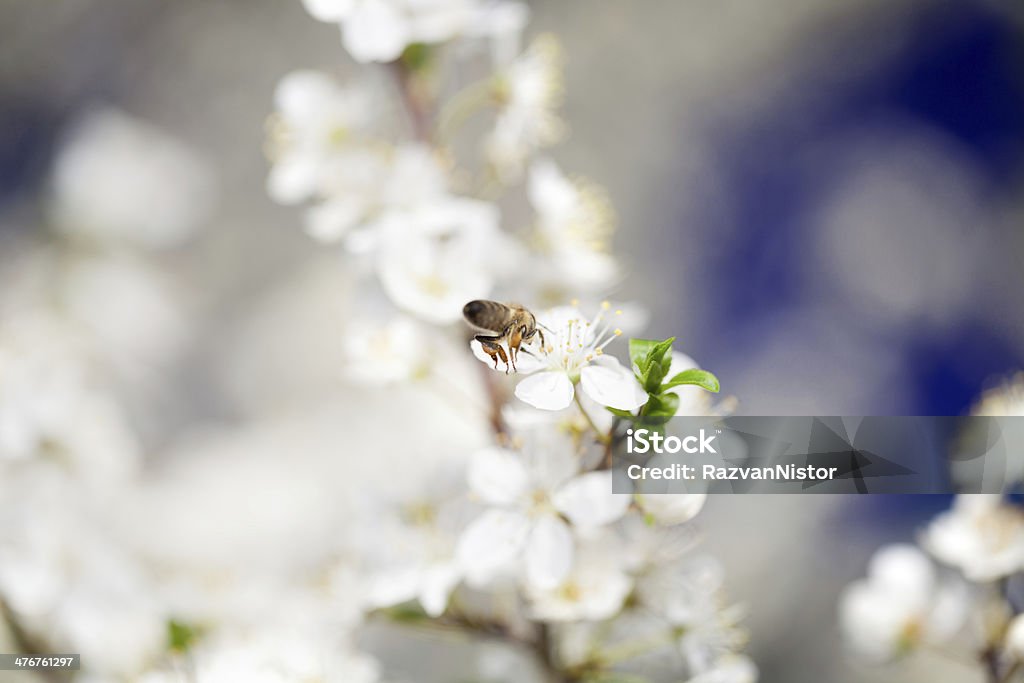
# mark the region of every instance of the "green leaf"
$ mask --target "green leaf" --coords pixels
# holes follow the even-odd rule
[[[423,43],[412,43],[407,46],[399,58],[402,64],[410,71],[419,71],[429,64],[432,56],[431,47]]]
[[[635,416],[629,411],[610,407],[606,407],[606,410],[615,415],[624,418],[629,419]]]
[[[168,649],[174,652],[183,653],[188,651],[201,635],[201,629],[197,627],[173,619],[169,619],[166,624],[166,640]]]
[[[429,619],[429,617],[417,603],[408,602],[383,609],[380,611],[393,621],[400,623],[417,623]]]
[[[634,339],[630,339],[628,344],[631,364],[643,371],[644,361],[649,353],[659,342],[656,340]]]
[[[647,357],[649,366],[654,363],[669,363],[671,360],[671,353],[672,345],[676,338],[671,337],[663,341],[657,343],[649,352]]]
[[[599,672],[589,675],[582,679],[586,683],[650,683],[650,679],[634,674],[622,672]]]
[[[649,393],[656,393],[661,382],[668,371],[671,361],[671,350],[675,337],[661,341],[653,340],[631,339],[629,343],[631,361],[635,367],[637,378]]]
[[[660,387],[661,391],[665,391],[676,386],[685,385],[695,385],[713,393],[718,393],[720,390],[720,383],[716,376],[710,372],[703,370],[693,368],[681,372],[672,377],[669,381]]]
[[[652,396],[645,405],[638,423],[648,427],[655,428],[668,422],[670,418],[674,417],[680,401],[679,397],[676,394],[669,393]]]

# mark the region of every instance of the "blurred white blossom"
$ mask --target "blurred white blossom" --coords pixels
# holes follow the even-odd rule
[[[498,226],[499,214],[493,205],[476,200],[451,198],[415,209],[388,212],[375,226],[379,234],[380,244],[377,254],[377,270],[384,290],[399,308],[428,322],[439,324],[453,322],[461,318],[463,305],[468,301],[487,296],[495,284],[498,257],[503,239]]]
[[[742,655],[726,655],[714,664],[712,668],[705,671],[690,679],[687,683],[754,683],[758,676],[758,669],[750,658]]]
[[[54,223],[63,232],[74,237],[101,242],[126,243],[149,248],[164,248],[180,244],[198,228],[211,210],[213,199],[213,177],[208,167],[196,152],[157,128],[113,109],[92,111],[77,125],[56,159],[52,180],[51,212]]]
[[[1014,377],[1004,382],[998,386],[985,392],[977,403],[972,409],[971,414],[985,416],[1024,416],[1024,373],[1017,373]]]
[[[447,176],[445,166],[440,157],[420,144],[408,144],[389,149],[363,150],[353,159],[330,166],[320,192],[326,198],[306,211],[306,232],[320,242],[329,243],[341,240],[350,251],[357,253],[371,251],[376,245],[377,237],[373,229],[375,219],[391,210],[414,209],[431,206],[446,199]]]
[[[960,569],[969,580],[982,582],[995,580],[1024,570],[1024,512],[1016,506],[1005,503],[1000,495],[966,494],[957,497],[951,510],[940,515],[929,526],[923,538],[923,545],[939,560]]]
[[[122,481],[137,466],[138,446],[117,403],[94,386],[89,376],[87,355],[74,330],[57,319],[38,317],[0,325],[0,465],[5,460],[35,459],[61,465],[85,481],[105,483]]]
[[[243,680],[255,683],[290,683],[296,681],[316,680],[325,683],[376,683],[380,678],[379,665],[372,657],[358,652],[344,642],[332,642],[329,634],[268,627],[265,631],[248,634],[230,634],[204,645],[194,653],[194,672],[153,671],[139,679],[140,683],[227,683]]]
[[[550,587],[531,587],[529,591],[532,611],[536,618],[545,621],[559,622],[587,620],[600,621],[611,618],[621,610],[626,599],[632,589],[632,579],[625,570],[622,551],[615,539],[604,535],[598,535],[582,544],[571,570],[558,584]]]
[[[457,467],[442,466],[410,483],[395,500],[381,500],[382,495],[375,496],[367,505],[361,528],[356,530],[357,544],[371,577],[368,581],[366,603],[371,608],[388,607],[416,599],[428,616],[437,617],[445,611],[451,594],[463,577],[463,571],[456,557],[455,546],[459,531],[470,517],[462,472],[464,462],[454,462]]]
[[[418,379],[429,374],[432,351],[429,332],[414,320],[406,316],[398,316],[383,323],[367,321],[355,321],[343,342],[346,375],[355,382],[370,385],[391,384]]]
[[[1018,615],[1012,619],[1007,629],[1004,641],[1004,648],[1007,653],[1017,661],[1024,661],[1024,615]]]
[[[614,215],[610,203],[602,190],[585,180],[570,181],[551,159],[539,159],[531,165],[527,188],[530,201],[537,215],[535,239],[543,271],[537,275],[543,289],[558,292],[592,292],[606,290],[618,276],[618,267],[610,252],[610,242],[614,229]]]
[[[965,586],[953,580],[942,580],[928,557],[913,545],[897,544],[880,549],[871,560],[866,578],[854,583],[845,590],[840,601],[840,623],[851,648],[858,654],[871,661],[882,662],[907,653],[925,643],[937,645],[948,641],[964,624],[968,607],[968,596]]]
[[[323,269],[304,267],[260,293],[255,307],[209,327],[225,340],[210,373],[171,373],[190,351],[192,299],[146,249],[179,245],[206,218],[212,178],[194,153],[147,125],[115,113],[98,114],[81,125],[54,165],[51,209],[56,227],[75,238],[39,245],[40,257],[3,265],[12,285],[0,299],[0,599],[13,624],[48,650],[82,652],[83,679],[91,683],[378,682],[389,663],[360,652],[357,643],[380,621],[488,634],[499,652],[529,660],[525,667],[495,653],[481,669],[515,680],[576,678],[573,666],[604,677],[632,658],[631,628],[651,634],[675,681],[750,683],[757,669],[743,656],[742,610],[726,601],[719,566],[693,553],[704,495],[620,494],[613,455],[629,420],[650,398],[632,341],[629,368],[604,351],[616,338],[644,327],[646,306],[602,307],[589,321],[571,295],[595,304],[622,272],[611,248],[615,217],[605,192],[536,155],[561,137],[562,60],[557,40],[543,35],[521,50],[527,6],[500,0],[303,0],[313,17],[339,26],[344,46],[358,63],[384,62],[392,84],[304,69],[287,73],[277,85],[267,132],[267,192],[276,203],[300,206],[305,232],[326,248]],[[457,323],[470,299],[518,297],[537,310],[538,333],[509,367],[498,367]],[[172,396],[184,385],[211,403],[194,409],[214,422],[180,427],[130,390],[136,378],[158,379]],[[468,145],[456,135],[469,116],[493,110],[494,124]],[[685,411],[714,410],[701,394],[678,388]],[[155,439],[124,415],[168,424]],[[678,352],[675,368],[696,365]]]
[[[664,525],[672,525],[684,523],[695,517],[703,507],[708,495],[697,493],[690,494],[672,493],[666,493],[643,495],[638,493],[635,497],[639,507],[652,521]]]
[[[561,104],[563,93],[561,45],[552,35],[543,35],[536,38],[524,52],[497,73],[496,97],[500,105],[494,127],[484,142],[486,155],[499,177],[505,180],[517,180],[527,161],[536,151],[557,142],[564,132],[564,124],[556,112]]]
[[[313,17],[321,21],[340,24],[343,45],[357,62],[390,62],[400,57],[405,48],[414,43],[432,44],[448,41],[462,34],[488,34],[500,32],[511,21],[506,12],[497,12],[494,8],[515,7],[518,3],[476,0],[418,0],[414,2],[403,2],[399,0],[303,0],[305,7]],[[521,26],[520,18],[514,25]]]
[[[378,178],[375,173],[381,161],[377,153],[359,137],[371,131],[374,121],[373,98],[366,88],[358,86],[342,87],[331,76],[319,71],[301,70],[286,75],[278,84],[274,97],[277,113],[270,123],[269,153],[273,162],[267,182],[268,193],[275,201],[286,204],[298,203],[322,191],[333,171],[341,171],[343,180],[353,184],[353,197],[358,197],[360,189],[371,189]]]

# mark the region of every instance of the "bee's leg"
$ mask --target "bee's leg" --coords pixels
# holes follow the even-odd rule
[[[530,332],[525,334],[525,327],[524,330],[523,340],[527,342],[531,342],[535,336],[539,336],[542,349],[546,344],[545,339],[542,331],[539,327],[534,329]]]
[[[509,366],[509,360],[504,349],[500,344],[501,336],[476,335],[475,340],[480,342],[482,349],[491,357],[494,362],[494,369],[498,370],[498,361],[499,359],[506,364],[506,373],[508,372]]]
[[[507,336],[511,365],[513,371],[517,371],[516,364],[516,360],[520,350],[521,345],[523,341],[523,336],[526,331],[525,327],[521,326],[517,328],[513,327],[507,330]]]

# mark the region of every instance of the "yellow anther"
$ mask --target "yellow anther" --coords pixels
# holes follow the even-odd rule
[[[575,298],[570,301],[570,305],[575,307],[579,305],[579,299],[578,299]]]
[[[621,309],[617,309],[615,312],[615,315],[622,315],[622,311]]]
[[[610,302],[608,301],[603,301],[601,304],[601,308],[604,310],[609,310],[610,308]]]
[[[622,334],[622,330],[617,328],[614,330],[614,334],[615,336],[619,336]]]

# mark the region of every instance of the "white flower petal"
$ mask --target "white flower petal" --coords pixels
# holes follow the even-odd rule
[[[653,518],[658,524],[669,525],[680,524],[690,520],[698,514],[706,501],[707,495],[702,493],[687,494],[683,493],[674,494],[666,493],[664,494],[655,494],[637,495],[636,499],[642,510]]]
[[[572,566],[573,552],[573,540],[570,530],[562,520],[553,515],[543,515],[537,519],[527,541],[525,553],[527,582],[538,589],[550,589],[560,584],[568,574]]]
[[[709,669],[690,679],[688,683],[756,683],[759,674],[756,666],[751,659],[742,655],[730,654],[724,656],[714,663],[713,668]]]
[[[318,167],[307,158],[297,157],[283,159],[274,164],[269,173],[267,180],[267,191],[272,200],[280,204],[289,205],[299,203],[310,197],[314,192],[318,179]]]
[[[309,14],[319,21],[328,22],[339,22],[345,19],[351,11],[354,5],[354,0],[302,0],[304,6]]]
[[[513,452],[497,448],[488,448],[474,455],[469,463],[468,482],[471,490],[485,501],[497,505],[508,505],[524,494],[528,481],[528,476],[520,456]]]
[[[422,578],[419,599],[420,603],[427,614],[432,617],[438,617],[445,611],[452,591],[460,580],[460,573],[456,563],[444,563],[434,565],[426,569]]]
[[[556,508],[570,519],[574,525],[593,528],[605,525],[620,519],[627,511],[631,502],[631,496],[624,494],[612,494],[612,475],[611,470],[584,474],[571,480],[554,493],[552,501]]]
[[[577,200],[577,194],[575,189],[556,164],[549,158],[538,158],[531,166],[527,186],[527,192],[530,203],[538,213],[550,216],[554,216],[556,221],[561,220],[575,208]]]
[[[497,509],[492,509],[485,512],[468,526],[462,534],[457,544],[456,555],[459,566],[472,582],[479,583],[487,580],[497,571],[517,557],[523,547],[529,531],[529,519],[520,513]]]
[[[363,0],[349,16],[343,27],[343,41],[346,48],[357,62],[389,62],[398,58],[410,40],[410,28],[407,20],[392,3],[379,0]]]
[[[420,579],[421,567],[417,565],[378,572],[371,581],[364,597],[366,607],[373,609],[393,606],[407,601],[417,596]]]
[[[631,371],[622,366],[616,359],[606,356],[597,357],[590,365],[581,368],[580,381],[581,387],[586,394],[599,404],[623,410],[635,410],[647,402],[648,396]]]
[[[928,557],[915,546],[908,544],[894,544],[881,549],[873,556],[868,569],[868,574],[872,581],[896,592],[918,592],[929,593],[935,582],[935,569]]]
[[[573,384],[565,373],[558,371],[545,371],[528,376],[517,384],[515,394],[519,399],[537,408],[548,410],[560,410],[565,408],[571,403],[574,393]]]
[[[305,217],[305,227],[306,233],[318,241],[325,243],[337,242],[362,218],[365,208],[360,201],[350,198],[338,198],[312,207],[307,210]]]
[[[322,119],[325,109],[329,109],[338,96],[338,85],[331,76],[320,71],[305,69],[300,69],[287,74],[280,80],[275,89],[274,96],[275,105],[283,117],[288,121],[296,124],[313,123]]]

